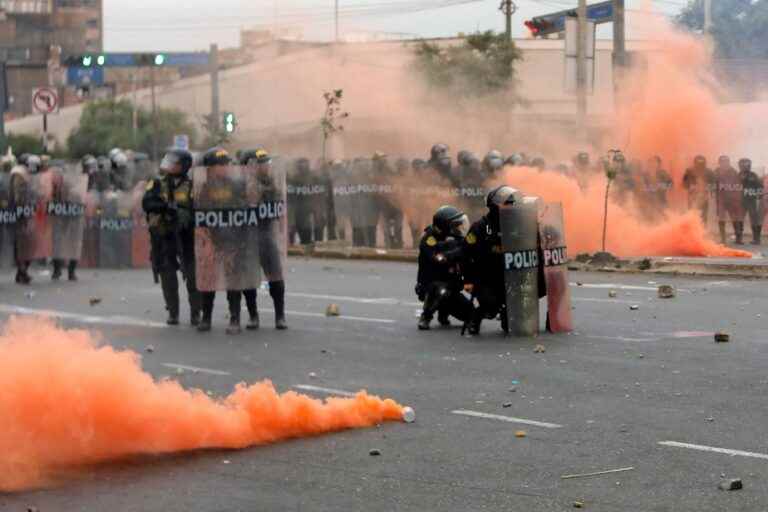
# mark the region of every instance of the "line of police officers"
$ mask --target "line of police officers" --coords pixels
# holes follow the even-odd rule
[[[200,280],[207,281],[209,276],[196,276],[199,272],[213,271],[213,265],[209,268],[197,268],[195,250],[204,245],[196,242],[195,204],[204,204],[208,199],[225,204],[234,204],[233,199],[245,195],[242,185],[229,179],[228,170],[233,160],[223,148],[212,148],[203,155],[202,162],[207,178],[203,187],[196,191],[189,173],[193,165],[193,157],[187,150],[176,149],[166,153],[160,167],[160,176],[148,182],[142,205],[147,214],[151,238],[153,267],[158,269],[170,325],[178,325],[180,311],[178,272],[180,271],[186,283],[190,312],[190,322],[199,332],[211,331],[216,284],[201,292],[196,285]],[[274,304],[276,329],[283,330],[287,328],[285,313],[285,286],[279,245],[271,234],[269,220],[263,220],[259,225],[259,262],[269,280],[269,292]],[[256,286],[252,283],[245,290],[233,284],[226,291],[230,321],[226,333],[237,334],[241,332],[241,297],[244,296],[249,316],[246,328],[252,331],[259,328]],[[239,162],[247,172],[252,172],[267,195],[276,187],[270,180],[271,158],[264,149],[242,151]],[[227,273],[236,274],[245,262],[239,259],[243,254],[210,254],[212,258],[226,259]],[[237,246],[232,244],[224,247],[232,248]],[[234,277],[230,283],[238,283]]]

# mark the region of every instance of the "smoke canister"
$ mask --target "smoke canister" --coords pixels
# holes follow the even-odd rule
[[[407,406],[403,408],[403,412],[402,417],[403,421],[407,423],[413,423],[415,420],[415,412],[412,407]]]

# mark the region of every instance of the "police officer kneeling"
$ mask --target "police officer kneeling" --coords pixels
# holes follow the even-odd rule
[[[422,237],[419,248],[419,262],[416,293],[424,305],[418,324],[419,330],[428,330],[435,313],[438,312],[438,322],[444,326],[450,325],[449,316],[453,316],[463,322],[470,321],[474,309],[472,304],[462,293],[463,282],[461,269],[462,245],[469,223],[467,216],[457,208],[447,205],[439,208],[434,215],[432,225],[426,228]]]
[[[192,183],[188,175],[193,159],[188,151],[176,149],[166,154],[160,165],[162,176],[149,181],[142,202],[142,207],[147,214],[150,233],[153,240],[153,264],[159,271],[162,290],[169,316],[167,321],[169,325],[179,325],[179,286],[177,273],[180,269],[186,282],[192,325],[198,325],[201,307],[195,279],[194,235],[192,204]]]

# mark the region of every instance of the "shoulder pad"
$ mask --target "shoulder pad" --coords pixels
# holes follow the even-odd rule
[[[430,235],[430,236],[427,237],[425,241],[426,245],[430,247],[434,247],[437,243],[437,241],[435,237]]]
[[[154,179],[149,179],[146,185],[146,190],[149,191],[153,189],[155,185],[155,183]]]
[[[476,233],[470,232],[466,237],[466,242],[471,245],[476,244],[477,242],[477,238],[475,234]]]

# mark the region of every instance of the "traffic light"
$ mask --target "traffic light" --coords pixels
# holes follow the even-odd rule
[[[163,54],[156,54],[154,57],[154,65],[158,66],[162,66],[165,62],[167,57]]]
[[[93,60],[92,56],[88,55],[84,55],[83,57],[82,55],[81,62],[83,67],[89,67],[93,64]]]
[[[106,62],[106,56],[103,54],[99,55],[98,55],[96,59],[96,62],[98,66],[104,66]]]
[[[234,113],[228,112],[223,113],[223,121],[224,131],[229,134],[234,133],[236,126],[236,118]]]

